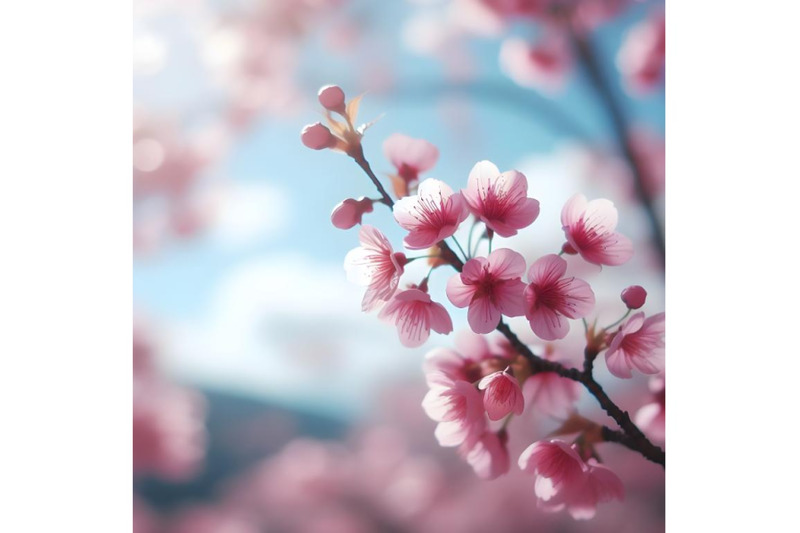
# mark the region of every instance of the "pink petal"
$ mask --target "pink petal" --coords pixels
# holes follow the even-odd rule
[[[560,311],[566,316],[573,319],[585,317],[593,310],[595,303],[595,296],[589,284],[583,280],[576,278],[572,278],[563,285],[565,293],[565,307]]]
[[[596,199],[589,202],[583,215],[583,219],[587,228],[595,228],[598,233],[602,233],[613,232],[617,225],[618,221],[618,213],[616,208],[610,200],[606,199]]]
[[[530,326],[534,333],[543,340],[557,340],[566,337],[569,330],[569,323],[559,314],[549,308],[542,307],[533,311],[532,315],[529,319]]]
[[[566,272],[567,266],[567,262],[562,258],[555,254],[548,254],[535,261],[531,266],[528,272],[528,278],[530,282],[539,285],[549,285],[554,283],[563,277]]]
[[[447,311],[444,306],[436,302],[432,302],[429,309],[430,325],[431,328],[438,333],[443,334],[449,334],[453,329],[452,321]]]
[[[525,259],[519,253],[509,249],[502,248],[494,251],[488,256],[487,260],[490,266],[490,272],[495,276],[499,278],[520,278],[524,275],[526,267]]]
[[[489,333],[497,327],[501,318],[501,312],[492,302],[490,298],[486,297],[474,298],[469,306],[468,315],[468,321],[471,328],[475,333],[484,334]]]
[[[497,306],[502,314],[509,317],[523,316],[525,313],[525,304],[524,293],[526,285],[522,280],[509,280],[495,286],[493,293]]]
[[[586,208],[588,202],[585,196],[581,194],[574,194],[565,204],[562,209],[561,218],[561,222],[563,226],[568,227],[578,223],[582,216]]]
[[[626,379],[632,378],[632,374],[623,351],[619,349],[613,351],[610,346],[606,353],[606,364],[608,369],[611,374],[619,378]]]
[[[446,293],[449,300],[457,307],[463,308],[469,305],[477,288],[475,285],[467,285],[462,282],[462,274],[457,273],[448,280],[446,288]]]

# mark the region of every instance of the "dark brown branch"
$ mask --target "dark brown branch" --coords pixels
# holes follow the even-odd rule
[[[654,201],[647,189],[641,164],[632,147],[626,120],[620,104],[614,94],[600,67],[592,46],[586,35],[571,32],[572,41],[578,57],[610,118],[613,133],[616,141],[632,172],[634,179],[634,188],[637,199],[644,209],[650,226],[654,244],[659,255],[663,269],[665,262],[665,241],[664,232],[655,208]]]

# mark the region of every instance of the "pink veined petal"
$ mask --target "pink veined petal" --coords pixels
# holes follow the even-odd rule
[[[419,221],[413,215],[417,200],[414,196],[407,196],[395,201],[393,209],[393,213],[396,220],[401,226],[407,229],[412,227],[416,227],[420,225]]]
[[[520,200],[508,214],[506,217],[506,223],[510,226],[516,228],[524,228],[531,224],[538,218],[540,211],[540,202],[532,198],[525,198]]]
[[[642,328],[645,322],[645,316],[644,312],[639,312],[632,315],[621,328],[619,334],[626,335],[638,331]],[[615,335],[615,340],[617,338]]]
[[[507,280],[495,286],[494,291],[494,295],[497,306],[502,314],[509,317],[523,316],[525,313],[525,304],[524,293],[526,284],[517,278],[516,280]]]
[[[503,192],[511,198],[523,198],[527,196],[528,185],[526,176],[521,172],[514,170],[510,170],[502,173],[498,176],[496,187],[499,191]]]
[[[473,298],[469,306],[468,315],[468,321],[471,328],[475,333],[484,334],[489,333],[497,327],[501,318],[501,312],[492,302],[490,298],[486,297]]]
[[[456,337],[455,342],[456,348],[464,357],[473,361],[480,361],[491,356],[489,344],[485,336],[477,334],[469,330],[462,330]]]
[[[524,275],[526,267],[525,260],[521,254],[510,249],[502,248],[494,251],[488,256],[487,260],[491,267],[491,271],[494,276],[502,278],[512,278],[516,277],[520,278]]]
[[[485,432],[481,438],[472,446],[468,448],[462,448],[462,453],[467,462],[472,466],[476,474],[479,477],[486,480],[492,480],[508,472],[510,468],[510,459],[506,446],[502,444],[498,436],[492,432]]]
[[[533,311],[529,321],[531,328],[536,335],[542,339],[549,341],[565,338],[569,330],[569,322],[550,308],[543,307]]]
[[[619,378],[626,379],[632,378],[632,374],[626,360],[624,352],[620,349],[612,350],[610,346],[606,353],[606,364],[608,369],[611,374]]]
[[[575,194],[566,202],[562,209],[561,218],[562,227],[563,226],[567,227],[577,223],[580,219],[587,205],[587,198],[581,194]]]
[[[388,253],[392,253],[392,246],[386,237],[379,230],[372,226],[368,225],[363,225],[359,231],[359,239],[363,247],[372,249],[378,251],[384,251]]]
[[[468,260],[463,267],[461,274],[464,281],[474,282],[480,279],[483,274],[484,269],[488,263],[487,258],[481,257],[475,257],[475,258]]]
[[[475,164],[470,172],[468,179],[468,189],[470,198],[478,199],[481,190],[485,190],[486,188],[491,186],[491,181],[500,175],[499,168],[491,162],[486,159]]]
[[[460,422],[458,421],[452,421],[439,423],[435,429],[434,434],[440,446],[445,447],[460,446],[465,440],[469,433],[469,428]]]
[[[434,166],[439,156],[439,152],[438,148],[429,142],[422,139],[416,139],[403,134],[395,133],[385,140],[383,146],[385,156],[390,160],[395,167],[400,168],[404,164],[420,172],[430,169]]]
[[[369,285],[372,279],[370,264],[369,258],[376,254],[374,252],[361,247],[350,250],[345,256],[344,265],[348,281],[361,285]]]
[[[414,230],[405,237],[403,243],[405,247],[414,250],[427,249],[434,245],[442,239],[439,236],[439,232],[432,229],[426,229],[422,230]]]
[[[563,287],[565,291],[565,307],[560,311],[566,316],[573,319],[585,317],[593,310],[595,303],[595,296],[589,284],[582,279],[572,278],[565,282]]]
[[[406,302],[417,301],[426,303],[430,303],[432,301],[429,294],[418,289],[409,289],[399,293],[396,297],[396,299],[401,302]]]
[[[644,322],[643,327],[647,328],[649,333],[654,334],[663,335],[665,332],[665,313],[661,312],[654,315],[648,318]]]
[[[430,178],[428,178],[420,183],[418,190],[418,195],[421,197],[429,198],[443,201],[454,195],[453,190],[448,184],[442,181]]]
[[[447,348],[437,347],[426,353],[423,363],[423,370],[427,376],[435,371],[439,371],[445,374],[452,379],[464,365],[465,361],[456,351]]]
[[[541,285],[548,285],[556,282],[566,273],[567,263],[564,259],[555,254],[548,254],[535,261],[530,267],[528,273],[529,282]]]
[[[636,356],[630,357],[629,361],[633,367],[644,374],[652,375],[660,373],[664,370],[663,359],[661,355],[661,350],[655,349],[650,352],[649,357]]]
[[[602,198],[589,201],[583,215],[583,219],[587,228],[593,228],[600,233],[613,232],[618,223],[618,213],[616,208],[610,200]]]
[[[437,302],[432,302],[428,310],[429,314],[430,324],[431,329],[441,334],[449,334],[453,329],[452,321],[445,307]]]
[[[633,245],[629,238],[619,233],[614,232],[604,236],[600,244],[594,247],[580,250],[581,256],[588,261],[597,264],[603,264],[611,266],[618,266],[624,264],[632,257],[634,252]]]
[[[532,405],[534,410],[558,419],[566,419],[572,411],[575,403],[579,399],[580,387],[576,382],[562,377],[552,372],[545,372],[530,376],[521,387],[527,405]]]
[[[622,501],[625,495],[624,486],[619,477],[611,469],[599,464],[595,464],[593,459],[589,459],[589,483],[598,502],[606,502],[615,499]]]
[[[462,274],[456,273],[447,281],[446,292],[448,298],[455,306],[460,308],[467,307],[470,303],[477,288],[475,285],[467,285],[462,282]]]

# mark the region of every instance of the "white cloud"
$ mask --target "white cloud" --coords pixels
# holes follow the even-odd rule
[[[274,185],[265,183],[245,183],[237,182],[229,185],[220,191],[220,197],[217,215],[211,230],[211,236],[220,246],[236,248],[264,241],[275,235],[286,226],[288,219],[288,198],[284,191]]]
[[[389,376],[421,374],[422,357],[433,345],[447,343],[451,338],[432,338],[425,347],[411,351],[399,344],[395,328],[361,312],[360,305],[363,289],[346,281],[344,269],[337,264],[319,264],[299,256],[266,256],[235,268],[219,286],[206,312],[197,319],[175,327],[171,335],[167,365],[174,374],[197,382],[264,397],[346,411],[369,410],[371,396],[384,378]]]

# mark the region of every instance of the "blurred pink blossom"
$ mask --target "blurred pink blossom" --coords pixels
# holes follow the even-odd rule
[[[663,77],[665,58],[665,14],[660,12],[634,26],[628,33],[617,55],[617,65],[622,74],[627,90],[634,95],[642,95],[654,90]]]
[[[500,51],[500,65],[503,71],[516,83],[521,86],[540,90],[551,94],[559,92],[564,86],[568,75],[572,67],[572,58],[568,44],[563,36],[555,33],[547,36],[535,44],[531,45],[521,38],[511,37],[504,41]]]
[[[495,433],[487,430],[474,444],[464,443],[459,450],[460,454],[473,469],[478,477],[485,480],[492,480],[507,473],[510,468],[510,458],[506,443],[507,437],[503,431],[502,437]]]
[[[651,377],[649,381],[649,387],[653,395],[653,401],[641,407],[636,413],[634,417],[634,423],[651,439],[662,444],[665,440],[665,421],[666,423],[665,408],[666,404],[665,397],[665,380],[663,375]]]
[[[407,196],[412,186],[418,182],[420,174],[432,168],[437,162],[439,155],[438,148],[426,140],[413,138],[403,134],[395,133],[385,140],[383,144],[383,150],[386,157],[395,167],[397,174],[392,177],[395,192],[399,198]]]
[[[522,385],[522,392],[525,398],[526,405],[530,405],[530,410],[558,419],[566,419],[572,411],[580,395],[581,387],[577,382],[560,376],[554,372],[538,372],[528,377]],[[553,346],[548,343],[542,357],[547,360],[556,360]]]
[[[428,417],[439,423],[435,431],[435,436],[441,446],[458,446],[466,442],[468,448],[480,438],[486,427],[486,423],[481,394],[471,383],[461,380],[453,380],[440,372],[434,372],[425,376],[430,389],[423,400],[422,406]]]
[[[576,519],[590,519],[595,515],[597,504],[615,499],[623,500],[624,490],[621,480],[609,469],[596,463],[594,458],[585,463],[576,450],[576,444],[571,446],[560,440],[537,441],[520,454],[518,463],[522,470],[535,476],[535,493],[543,509],[554,512],[565,508]]]

